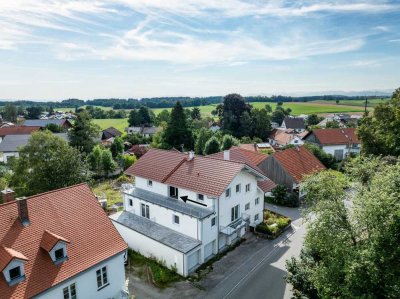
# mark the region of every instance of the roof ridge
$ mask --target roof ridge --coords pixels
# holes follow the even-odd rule
[[[169,173],[163,178],[161,182],[164,183],[168,180],[169,176],[170,178],[172,174],[186,161],[187,161],[186,157],[183,157],[181,161],[169,172],[171,173]]]

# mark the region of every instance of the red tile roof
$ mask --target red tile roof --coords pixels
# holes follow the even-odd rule
[[[15,135],[25,135],[30,134],[33,132],[37,131],[42,127],[38,126],[27,127],[25,126],[14,126],[12,127],[6,127],[0,128],[0,136]]]
[[[320,129],[312,130],[314,131],[310,134],[314,134],[319,141],[320,144],[325,145],[334,145],[354,143],[359,144],[360,142],[356,134],[356,129],[354,128],[334,128],[332,129]]]
[[[14,259],[24,260],[26,261],[29,259],[26,257],[21,253],[17,251],[10,248],[8,248],[4,246],[0,246],[0,272]]]
[[[273,129],[270,134],[269,137],[269,138],[273,140],[279,145],[284,146],[289,144],[298,134],[292,129]]]
[[[276,187],[276,185],[272,180],[268,179],[265,180],[256,182],[258,186],[264,193],[269,192]]]
[[[249,165],[250,166],[257,166],[262,162],[268,157],[268,155],[249,150],[239,147],[234,146],[230,150],[230,160],[244,163]],[[211,157],[219,159],[224,159],[224,152],[220,152],[207,156]]]
[[[50,231],[46,230],[45,231],[43,234],[42,240],[40,246],[41,247],[47,251],[51,251],[56,244],[60,241],[62,241],[66,243],[70,243],[68,240],[62,237],[52,233]]]
[[[0,245],[10,248],[23,254],[28,260],[25,264],[25,280],[11,287],[6,282],[4,277],[0,276],[0,298],[30,298],[95,265],[127,249],[127,246],[107,216],[98,203],[94,195],[86,184],[81,184],[33,196],[26,199],[29,212],[30,225],[24,227],[18,217],[18,209],[15,201],[0,205]],[[40,247],[43,234],[47,230],[70,241],[68,245],[68,261],[56,266],[46,251]]]
[[[304,178],[304,176],[312,174],[312,173],[326,169],[326,167],[309,151],[303,146],[299,146],[301,147],[287,149],[283,151],[273,154],[272,157],[279,161],[279,162],[287,172],[288,174],[292,176],[295,182],[298,183]]]
[[[222,194],[233,179],[244,167],[253,170],[260,177],[265,178],[264,174],[259,170],[246,164],[233,161],[227,161],[210,157],[195,156],[192,160],[188,160],[188,155],[175,151],[169,151],[152,149],[143,156],[132,166],[125,172],[127,174],[165,183],[165,184],[190,190],[206,195],[218,197]]]

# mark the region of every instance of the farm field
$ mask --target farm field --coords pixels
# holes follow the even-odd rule
[[[106,129],[110,127],[113,127],[123,132],[126,127],[128,127],[128,118],[123,118],[125,119],[93,119],[93,121],[94,123],[99,125],[101,129]]]
[[[65,111],[63,112],[73,111],[74,113],[75,109],[76,108],[70,108],[66,107],[68,108],[54,108],[54,110],[59,111]],[[111,107],[95,106],[92,107],[95,107],[100,108],[107,111],[114,109]],[[78,108],[84,108],[87,106],[85,105],[80,107]]]
[[[365,103],[365,100],[341,100],[338,105],[342,105],[359,106],[364,107]],[[380,103],[384,103],[390,99],[388,98],[376,98],[374,99],[368,99],[368,107],[374,107],[378,105]],[[337,104],[333,101],[324,101],[320,100],[322,101],[316,101],[312,103],[331,104]]]

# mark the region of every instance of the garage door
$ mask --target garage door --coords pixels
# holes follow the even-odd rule
[[[196,252],[188,256],[188,269],[190,269],[197,265],[199,262],[199,251],[196,251]]]
[[[204,257],[205,259],[212,255],[213,254],[213,250],[215,241],[213,241],[209,243],[204,247]]]

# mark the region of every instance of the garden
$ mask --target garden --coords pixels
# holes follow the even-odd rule
[[[284,216],[277,213],[275,213],[269,210],[264,210],[264,218],[263,222],[257,225],[255,232],[259,235],[272,239],[274,239],[278,237],[286,228],[290,226],[291,220],[290,218]]]

